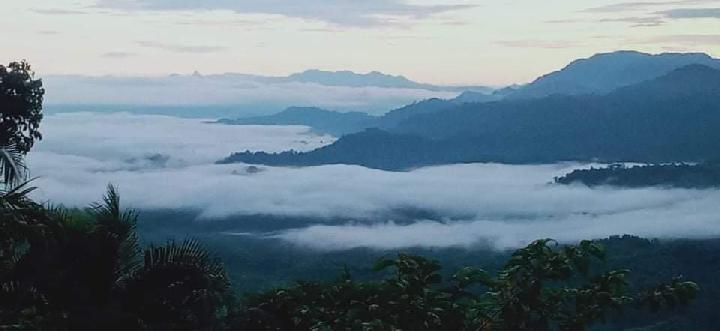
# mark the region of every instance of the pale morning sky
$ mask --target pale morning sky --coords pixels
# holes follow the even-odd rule
[[[156,75],[199,71],[203,73],[237,72],[270,75],[283,75],[311,68],[365,72],[374,70],[403,75],[417,81],[442,84],[485,84],[498,85],[527,82],[539,75],[559,68],[575,58],[621,49],[632,49],[649,52],[704,52],[720,58],[720,0],[635,1],[591,0],[430,0],[414,1],[392,0],[0,0],[4,18],[0,22],[0,63],[27,58],[40,74],[133,75]]]

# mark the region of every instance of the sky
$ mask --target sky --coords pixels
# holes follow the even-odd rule
[[[240,0],[2,0],[3,18],[0,22],[1,63],[27,58],[40,74],[129,75],[164,75],[174,73],[219,73],[232,72],[271,75],[285,75],[313,68],[328,70],[378,71],[403,75],[417,81],[438,84],[484,84],[497,86],[530,81],[539,75],[558,69],[574,59],[621,49],[633,49],[652,53],[667,52],[704,52],[720,58],[720,3],[716,0],[588,0],[416,0]]]

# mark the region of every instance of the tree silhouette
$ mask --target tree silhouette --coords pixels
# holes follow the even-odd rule
[[[41,80],[35,78],[30,65],[24,61],[19,62],[12,62],[8,66],[0,65],[0,146],[14,146],[20,152],[24,154],[28,152],[33,145],[34,141],[42,138],[39,127],[42,116],[41,112],[44,93]]]
[[[44,93],[41,80],[35,78],[30,66],[26,61],[12,62],[8,66],[0,65],[0,176],[0,182],[10,186],[20,184],[25,177],[25,168],[22,157],[33,147],[34,141],[42,138],[39,127],[42,116],[41,112]]]

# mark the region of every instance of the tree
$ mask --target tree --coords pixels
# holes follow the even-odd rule
[[[250,299],[248,307],[236,320],[240,329],[267,330],[429,330],[534,331],[584,331],[594,324],[627,307],[648,307],[655,311],[666,307],[673,308],[687,303],[694,298],[698,288],[696,284],[678,279],[635,294],[627,293],[626,276],[629,270],[610,270],[593,273],[594,261],[602,261],[604,254],[603,247],[586,240],[577,245],[561,246],[549,239],[536,241],[514,253],[505,266],[494,276],[480,269],[469,267],[463,268],[454,275],[451,282],[442,283],[439,263],[417,256],[401,254],[395,259],[385,259],[378,262],[376,269],[394,268],[396,272],[390,277],[378,282],[355,282],[347,273],[338,282],[326,283],[302,282],[292,287],[273,290]]]
[[[7,67],[0,64],[0,145],[8,146],[13,145],[23,154],[27,153],[33,145],[34,141],[42,138],[39,127],[42,116],[42,104],[45,91],[42,86],[42,81],[34,78],[34,72],[26,61],[10,63]]]
[[[114,186],[110,185],[102,201],[84,210],[46,207],[34,202],[26,196],[32,189],[25,184],[6,192],[0,192],[0,328],[80,330],[112,329],[193,330],[212,329],[222,324],[227,308],[226,300],[230,300],[229,284],[223,265],[215,259],[196,240],[186,240],[179,244],[174,242],[141,250],[136,232],[137,212],[123,210],[120,205],[120,198]]]
[[[223,265],[203,248],[197,240],[187,239],[179,243],[172,240],[163,246],[151,246],[144,251],[144,263],[128,280],[125,300],[129,308],[142,320],[143,324],[157,330],[210,330],[221,324],[227,312],[224,304],[229,298],[229,282]]]
[[[25,172],[22,158],[32,147],[35,141],[42,138],[39,128],[42,117],[42,104],[45,91],[42,86],[42,80],[34,78],[34,74],[30,66],[26,61],[12,62],[8,66],[0,65],[0,169],[1,181],[7,185],[15,185],[22,181]]]

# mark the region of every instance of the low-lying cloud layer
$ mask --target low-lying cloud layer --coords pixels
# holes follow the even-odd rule
[[[46,102],[55,105],[89,104],[106,105],[188,106],[199,105],[230,105],[236,108],[236,117],[275,113],[291,106],[313,106],[342,111],[362,111],[376,114],[380,114],[415,101],[433,97],[450,98],[457,96],[458,92],[403,88],[329,86],[313,83],[285,81],[281,78],[234,74],[205,76],[197,75],[178,75],[163,77],[126,77],[50,76],[42,79],[47,91]],[[187,52],[205,52],[216,48],[213,46],[183,46],[146,43],[148,47],[177,48]],[[129,54],[119,53],[114,56],[124,56]]]
[[[521,166],[482,164],[439,166],[398,173],[341,165],[299,168],[248,167],[242,164],[216,165],[212,162],[232,152],[246,149],[276,151],[287,149],[306,150],[331,142],[333,138],[314,135],[302,127],[226,126],[170,117],[120,114],[64,114],[47,117],[43,126],[46,138],[30,155],[29,162],[33,176],[38,176],[36,197],[72,206],[84,206],[100,197],[108,181],[118,185],[126,204],[138,209],[187,208],[200,210],[202,217],[210,219],[239,215],[265,214],[269,215],[315,217],[319,223],[277,233],[259,234],[318,249],[342,249],[356,247],[396,248],[415,246],[438,247],[484,245],[500,248],[520,246],[536,238],[547,237],[568,241],[619,234],[633,234],[654,237],[720,236],[720,190],[633,189],[621,190],[551,185],[551,179],[579,165],[569,164]],[[438,215],[440,220],[393,223],[392,212],[403,209],[418,209]],[[340,225],[322,222],[330,218],[341,220]]]

